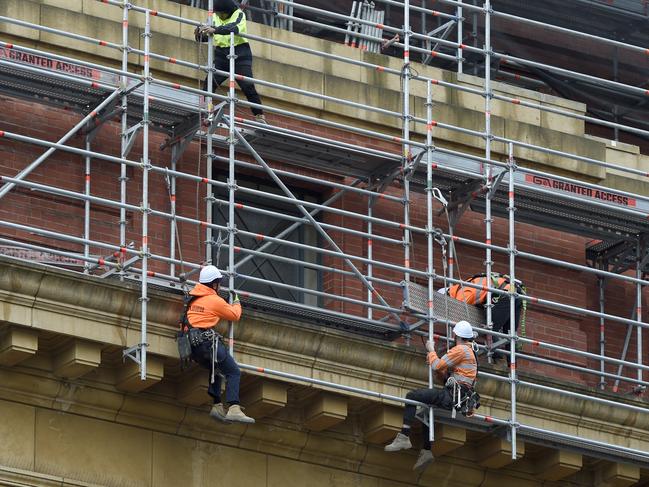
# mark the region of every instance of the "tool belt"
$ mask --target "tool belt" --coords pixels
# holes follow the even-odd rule
[[[189,365],[192,359],[192,350],[207,341],[212,342],[221,338],[219,334],[215,330],[211,329],[206,330],[198,328],[190,328],[186,331],[179,331],[177,335],[177,343],[181,366],[183,369]]]
[[[480,408],[480,396],[472,386],[459,382],[450,376],[446,383],[446,387],[451,395],[453,408],[451,414],[453,419],[456,417],[456,413],[459,412],[464,416],[469,417],[473,415],[475,409]]]

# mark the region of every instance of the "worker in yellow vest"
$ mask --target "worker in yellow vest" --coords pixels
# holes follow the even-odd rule
[[[230,34],[234,32],[235,56],[235,74],[249,78],[253,78],[252,66],[253,62],[252,52],[247,39],[240,35],[248,33],[245,13],[241,10],[233,0],[215,0],[211,26],[198,26],[194,31],[196,42],[207,42],[209,34],[213,36],[214,52],[214,69],[229,72]],[[238,84],[249,102],[261,105],[261,100],[253,83],[246,80],[237,79]],[[257,122],[267,123],[261,107],[251,107],[251,111],[255,116]],[[224,74],[215,73],[213,77],[213,91],[229,77]],[[207,90],[207,78],[202,88]]]

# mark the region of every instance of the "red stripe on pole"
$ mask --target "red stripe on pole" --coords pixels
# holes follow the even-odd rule
[[[177,59],[172,57],[171,56],[168,60],[169,63],[175,64],[177,61]]]
[[[7,48],[11,49],[15,46],[13,44],[9,43],[7,43],[6,46]]]
[[[95,82],[92,82],[91,85],[92,88],[99,88],[99,84]]]
[[[209,224],[205,221],[201,221],[200,224],[203,227],[207,227],[208,225]]]
[[[400,143],[401,143],[402,139],[398,137],[393,137],[393,139],[392,137],[393,141]]]
[[[148,63],[150,58],[149,55],[144,55],[144,60],[145,64],[147,61]]]
[[[244,122],[244,118],[240,117],[235,117],[235,121],[238,122]]]
[[[93,111],[89,114],[91,118],[93,118],[97,116],[97,112],[95,111]]]
[[[409,57],[409,52],[408,50],[404,50],[404,59],[408,59]]]
[[[171,195],[170,198],[172,202],[175,202],[176,201],[176,197],[175,195]]]
[[[229,88],[233,88],[235,87],[235,83],[234,81],[230,81],[229,84]]]
[[[459,241],[459,237],[457,236],[452,236],[452,240],[455,241]]]
[[[508,197],[511,199],[515,198],[514,197],[514,192],[508,192]]]
[[[451,266],[454,262],[454,259],[451,257],[449,257],[448,261]]]
[[[535,346],[540,346],[540,342],[535,340],[535,341],[532,342],[532,345]]]
[[[378,23],[376,25],[377,28],[382,29],[384,28],[384,24]]]
[[[147,274],[148,277],[155,277],[155,272],[153,271],[148,271]]]
[[[467,47],[466,46],[465,44],[461,44],[457,47],[459,47],[459,49],[463,49]]]
[[[432,11],[432,15],[434,16],[438,16],[441,14],[437,11]]]
[[[125,254],[127,253],[127,249],[125,247],[121,247],[120,250],[121,253]]]
[[[148,245],[148,236],[142,236],[142,245],[144,246]]]
[[[382,66],[376,66],[376,70],[380,72],[383,72],[385,68]]]
[[[235,75],[235,78],[238,80],[243,80],[246,78],[242,75]]]
[[[233,249],[235,253],[239,253],[241,250],[241,248],[237,246],[233,247]]]
[[[367,245],[370,247],[371,247],[373,243],[372,240],[373,239],[368,239]]]
[[[178,89],[182,88],[181,87],[181,85],[177,83],[175,83],[174,85],[173,83],[173,88]]]
[[[520,100],[518,99],[513,99],[510,101],[514,104],[520,104]]]
[[[260,367],[259,366],[256,370],[261,373],[265,373],[265,369]]]
[[[236,203],[235,206],[238,209],[243,209],[244,207],[244,205],[240,203]]]
[[[437,57],[439,53],[437,51],[431,50],[430,54],[432,58],[433,57]]]
[[[91,175],[90,177],[90,175],[86,175],[85,178],[86,182],[90,182]]]
[[[491,239],[486,239],[485,243],[487,244],[485,245],[491,245]]]
[[[260,241],[263,241],[265,237],[261,234],[257,234],[255,238]]]
[[[517,369],[516,368],[516,364],[512,363],[510,365],[510,369],[513,370]]]
[[[102,40],[99,40],[98,43],[100,46],[106,46],[107,44],[107,42]]]
[[[0,137],[4,137],[5,136],[5,132],[4,131],[0,131]]]
[[[434,79],[430,81],[432,82],[431,83],[435,85],[438,85],[439,84],[439,80]]]
[[[618,386],[614,386],[612,390],[613,390],[613,392],[617,393],[618,391]]]
[[[158,15],[158,11],[154,10],[151,10],[150,13],[151,16],[156,16]]]
[[[409,259],[405,259],[404,262],[404,267],[409,268],[410,266],[410,261]]]
[[[434,301],[430,300],[428,302],[428,308],[432,309],[433,307],[433,302]]]
[[[493,422],[493,418],[490,416],[485,416],[484,421],[488,423],[492,423]]]
[[[122,23],[123,25],[123,27],[128,27],[128,20],[124,20]]]
[[[105,265],[105,260],[103,258],[99,258],[101,259],[98,259],[98,264],[101,266]]]
[[[208,178],[202,178],[201,182],[202,181],[204,183],[209,183],[209,182]]]

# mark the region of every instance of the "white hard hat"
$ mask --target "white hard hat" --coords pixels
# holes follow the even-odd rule
[[[470,323],[466,321],[462,320],[462,321],[457,322],[453,329],[453,333],[458,336],[466,339],[470,339],[474,338],[474,335],[472,327]]]
[[[200,272],[199,281],[200,283],[207,284],[212,282],[217,279],[222,279],[222,274],[214,265],[209,265],[202,268]]]

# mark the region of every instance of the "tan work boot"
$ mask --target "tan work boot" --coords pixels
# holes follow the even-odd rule
[[[434,461],[434,457],[431,451],[426,449],[421,449],[419,455],[419,456],[412,470],[418,471],[422,471],[430,464]]]
[[[245,415],[241,409],[240,405],[234,404],[229,407],[226,417],[225,417],[227,421],[243,423],[251,424],[255,423],[255,420]]]
[[[384,451],[389,452],[394,452],[398,451],[413,448],[409,437],[401,433],[398,433],[392,443],[384,447]]]
[[[226,419],[226,411],[224,406],[221,402],[213,405],[209,414],[212,418],[223,423],[230,424],[230,421]]]
[[[266,124],[267,124],[267,121],[264,114],[259,114],[255,115],[255,121],[259,123]]]

